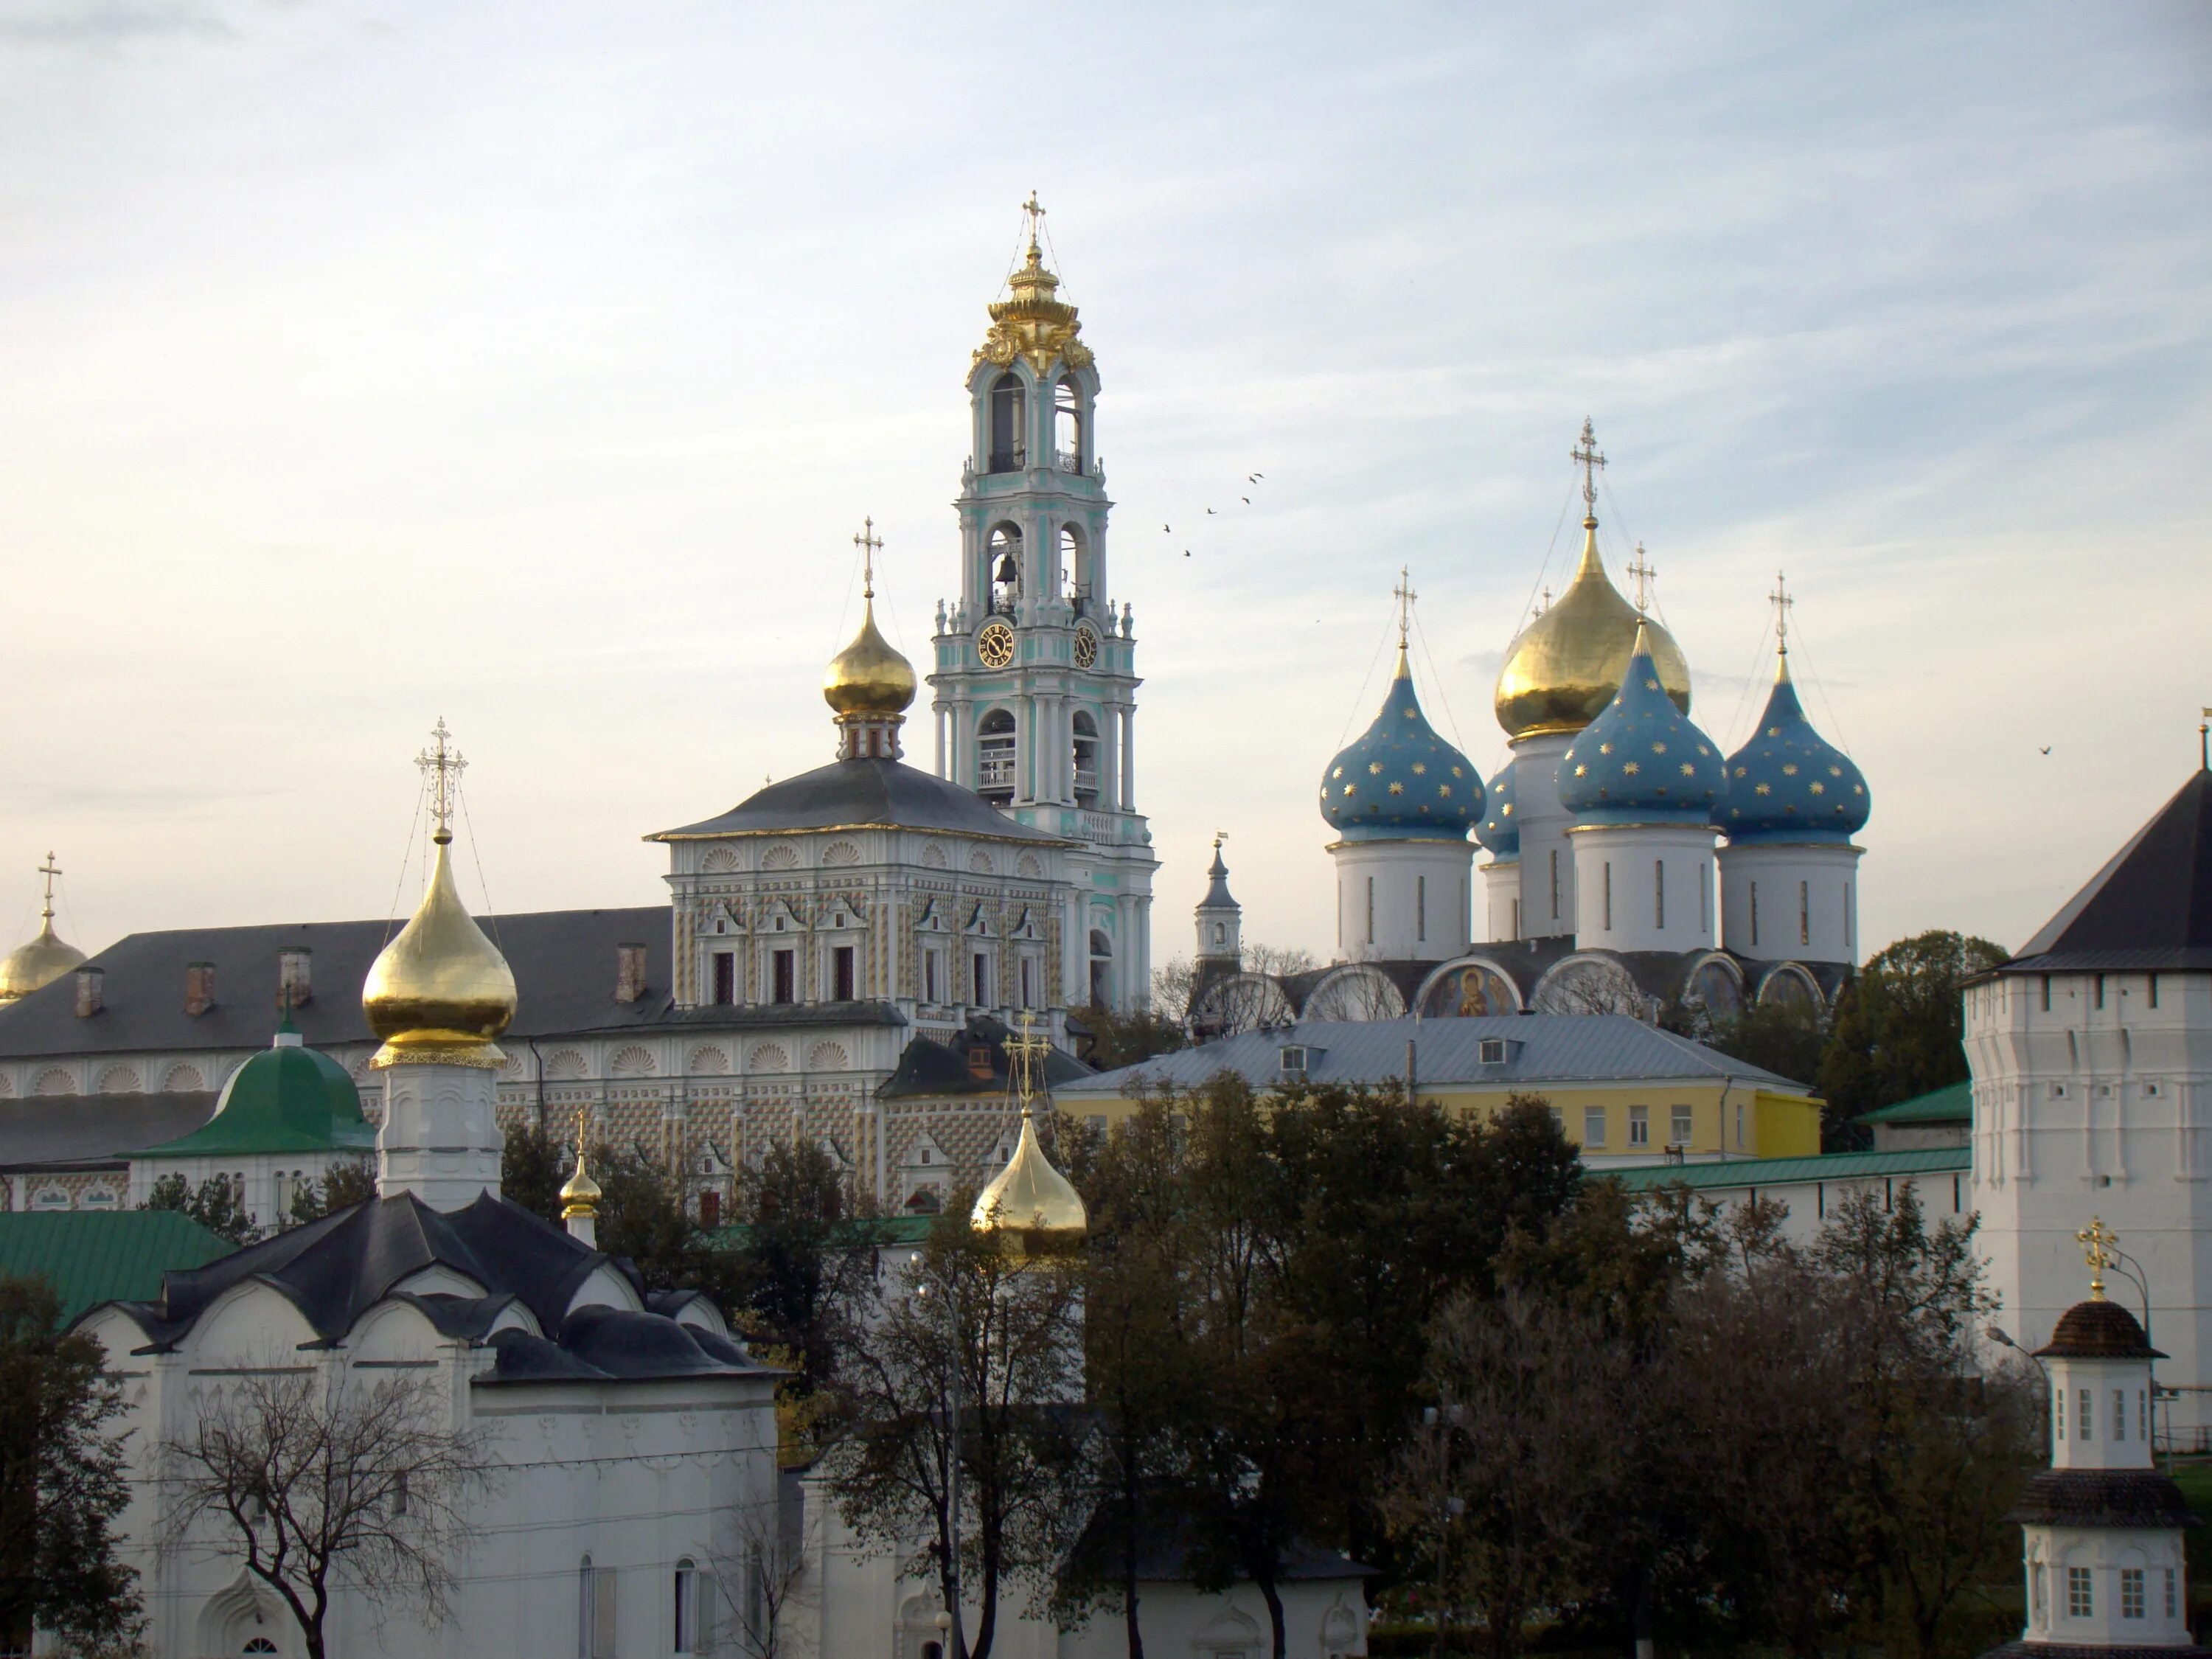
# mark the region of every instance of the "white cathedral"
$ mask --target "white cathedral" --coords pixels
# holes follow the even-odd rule
[[[1755,1002],[1828,1006],[1853,972],[1857,948],[1856,843],[1872,805],[1863,775],[1806,719],[1790,669],[1787,590],[1777,585],[1775,681],[1756,728],[1732,756],[1690,720],[1690,675],[1681,650],[1648,605],[1647,570],[1638,549],[1635,604],[1613,586],[1600,550],[1595,477],[1604,460],[1588,422],[1571,455],[1583,467],[1583,544],[1571,583],[1510,641],[1493,702],[1513,757],[1490,780],[1430,726],[1414,686],[1407,641],[1411,590],[1401,580],[1396,669],[1373,723],[1325,768],[1318,796],[1336,875],[1336,960],[1327,969],[1285,976],[1245,970],[1238,957],[1243,921],[1219,860],[1197,916],[1195,1029],[1214,1031],[1308,1020],[1605,1012],[1651,1018],[1686,1004],[1725,1021]]]

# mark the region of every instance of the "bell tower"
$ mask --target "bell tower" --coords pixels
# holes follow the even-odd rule
[[[938,607],[932,675],[937,774],[975,790],[1010,817],[1079,845],[1068,866],[1086,889],[1065,921],[1064,1002],[1128,1012],[1146,1003],[1150,981],[1149,930],[1153,858],[1149,830],[1135,803],[1133,621],[1130,605],[1115,606],[1106,558],[1109,509],[1093,417],[1100,380],[1074,307],[1059,295],[1060,278],[1042,262],[1043,210],[1033,194],[1024,206],[1026,258],[1008,279],[1006,296],[989,305],[990,327],[970,366],[971,445],[957,504],[962,538],[959,597]]]

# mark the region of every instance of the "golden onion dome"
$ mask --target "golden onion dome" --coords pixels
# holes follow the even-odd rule
[[[999,1233],[1018,1241],[1076,1241],[1087,1233],[1087,1211],[1073,1185],[1052,1164],[1037,1139],[1031,1115],[1024,1109],[1018,1146],[1005,1169],[979,1194],[971,1215],[971,1226],[979,1232]]]
[[[823,692],[826,702],[840,719],[869,717],[886,718],[902,714],[915,699],[919,684],[910,662],[887,642],[878,629],[872,613],[872,592],[864,594],[864,620],[854,641],[831,659],[823,674]]]
[[[362,1001],[368,1024],[385,1042],[374,1064],[434,1063],[496,1066],[503,1060],[493,1042],[512,1021],[519,999],[510,966],[468,913],[456,890],[450,869],[448,831],[437,832],[434,866],[427,892],[410,921],[375,959],[363,987]]]
[[[566,1220],[596,1215],[598,1205],[603,1195],[602,1188],[588,1173],[583,1151],[580,1146],[574,1171],[559,1192],[562,1218]]]
[[[1663,627],[1641,615],[1612,585],[1596,547],[1595,517],[1584,519],[1585,541],[1578,569],[1565,592],[1524,628],[1510,645],[1497,685],[1494,706],[1498,722],[1512,739],[1578,732],[1604,709],[1618,691],[1634,647],[1639,619],[1648,624],[1648,641],[1662,688],[1686,715],[1692,700],[1688,667],[1680,647]]]
[[[40,933],[0,960],[0,1003],[11,1003],[58,980],[88,960],[86,954],[59,938],[53,929],[52,909],[45,912]]]

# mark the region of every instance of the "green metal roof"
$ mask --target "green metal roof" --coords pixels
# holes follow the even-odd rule
[[[161,1295],[164,1271],[197,1268],[230,1253],[236,1247],[175,1210],[118,1210],[44,1212],[0,1212],[0,1273],[49,1279],[60,1299],[64,1323],[94,1306],[113,1300],[149,1300]]]
[[[1959,1173],[1970,1169],[1971,1149],[1959,1146],[1881,1152],[1842,1152],[1804,1157],[1675,1164],[1670,1164],[1586,1171],[1591,1176],[1617,1180],[1631,1192],[1643,1192],[1677,1184],[1694,1188],[1808,1184],[1826,1181]]]
[[[362,1115],[358,1089],[344,1068],[319,1051],[301,1045],[288,1028],[277,1045],[253,1055],[234,1073],[222,1091],[214,1115],[204,1127],[179,1139],[141,1150],[132,1156],[152,1159],[371,1151],[375,1146],[375,1130]]]
[[[1862,1115],[1856,1121],[1864,1123],[1972,1122],[1972,1084],[1964,1080]]]

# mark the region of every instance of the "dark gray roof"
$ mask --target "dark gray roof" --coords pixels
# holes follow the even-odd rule
[[[2212,969],[2212,771],[2200,769],[2014,957],[1996,971],[2001,972],[2202,970]]]
[[[1009,1096],[1010,1070],[1005,1046],[1010,1032],[1004,1023],[988,1016],[970,1015],[962,1033],[942,1041],[920,1035],[908,1041],[890,1075],[877,1091],[878,1099],[959,1096]],[[1044,1058],[1045,1081],[1051,1089],[1093,1078],[1093,1069],[1055,1048]],[[978,1076],[970,1060],[979,1048],[982,1050],[989,1069],[987,1075]]]
[[[130,1093],[0,1100],[0,1169],[62,1168],[124,1164],[133,1152],[186,1135],[204,1126],[213,1115],[218,1096],[214,1091],[162,1094]]]
[[[1010,819],[972,791],[897,761],[862,757],[842,760],[767,786],[720,817],[649,836],[648,840],[661,841],[844,828],[879,827],[930,830],[1027,842],[1057,843],[1063,839]]]
[[[105,971],[102,1012],[90,1018],[76,1018],[74,974],[0,1009],[0,1060],[80,1053],[170,1052],[265,1048],[277,1020],[278,951],[301,945],[312,951],[312,1000],[295,1010],[294,1021],[308,1046],[323,1048],[372,1041],[359,998],[369,967],[401,922],[344,921],[171,930],[131,934],[89,959]],[[518,983],[519,1011],[506,1042],[687,1024],[730,1027],[903,1024],[896,1009],[883,1003],[673,1007],[670,990],[671,910],[666,905],[621,908],[562,910],[485,918],[483,925],[508,961]],[[615,1000],[617,945],[642,944],[646,951],[646,994],[629,1005]],[[184,1012],[185,967],[198,961],[214,963],[216,1002],[198,1017]]]
[[[1417,1080],[1423,1087],[1455,1087],[1481,1084],[1529,1088],[1552,1083],[1645,1079],[1721,1079],[1795,1095],[1810,1094],[1810,1088],[1624,1015],[1529,1015],[1340,1022],[1311,1021],[1242,1034],[1150,1059],[1095,1078],[1055,1085],[1060,1102],[1073,1111],[1086,1097],[1114,1100],[1164,1083],[1181,1090],[1196,1087],[1226,1071],[1261,1086],[1279,1083],[1281,1049],[1294,1044],[1311,1050],[1306,1079],[1317,1084],[1380,1084],[1404,1075],[1407,1042],[1414,1043]],[[1480,1043],[1492,1037],[1507,1040],[1505,1060],[1483,1061]]]
[[[520,1302],[550,1337],[519,1333],[492,1339],[498,1358],[490,1381],[645,1379],[761,1373],[740,1347],[714,1334],[679,1324],[666,1314],[590,1306],[569,1312],[569,1301],[593,1272],[606,1266],[624,1275],[644,1301],[643,1284],[629,1261],[609,1257],[511,1201],[487,1192],[460,1211],[436,1211],[411,1194],[366,1201],[241,1249],[198,1269],[165,1273],[161,1297],[152,1303],[118,1303],[149,1335],[148,1352],[171,1351],[217,1297],[249,1278],[283,1292],[326,1345],[341,1340],[366,1311],[393,1294],[396,1286],[429,1267],[443,1267],[485,1287],[483,1297],[405,1296],[446,1334],[479,1338],[509,1302]]]

